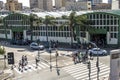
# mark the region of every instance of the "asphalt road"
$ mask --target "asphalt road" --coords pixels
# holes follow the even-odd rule
[[[14,80],[76,80],[76,79],[72,77],[72,76],[61,69],[62,68],[64,67],[73,65],[73,62],[71,57],[65,56],[67,55],[66,54],[70,54],[75,50],[67,49],[61,49],[57,51],[59,52],[57,53],[64,54],[65,54],[65,55],[60,55],[58,58],[58,65],[60,68],[60,76],[58,76],[56,70],[55,65],[56,67],[56,62],[55,51],[53,51],[51,55],[52,55],[52,63],[53,69],[51,73],[50,70],[49,66],[50,62],[50,55],[46,50],[42,51],[41,52],[40,57],[41,57],[47,61],[48,63],[45,62],[45,64],[49,65],[45,68],[40,70],[36,70],[28,73],[23,74],[23,73],[20,74],[15,71],[12,72],[15,74]],[[35,64],[35,56],[37,55],[38,51],[36,50],[32,50],[28,47],[30,46],[21,46],[11,45],[7,45],[6,47],[5,45],[6,53],[9,52],[14,52],[15,58],[15,65],[18,65],[19,60],[21,59],[22,55],[27,55],[28,59],[30,65]],[[100,62],[108,66],[109,66],[110,60],[110,55],[106,56],[100,56],[99,58]],[[96,61],[96,57],[94,57],[94,61]],[[109,53],[109,51],[112,49],[107,49]],[[11,67],[8,65],[7,65],[7,66]]]

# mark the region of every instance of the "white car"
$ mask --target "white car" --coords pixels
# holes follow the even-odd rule
[[[91,53],[93,55],[107,55],[107,51],[103,49],[97,48],[93,48],[89,50],[88,51],[89,55]]]
[[[44,46],[42,45],[38,45],[38,43],[34,42],[33,41],[30,45],[30,47],[31,49],[42,50],[44,49]]]

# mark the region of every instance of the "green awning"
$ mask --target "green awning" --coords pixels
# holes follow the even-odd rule
[[[90,29],[88,30],[90,34],[107,34],[107,30],[105,29]]]

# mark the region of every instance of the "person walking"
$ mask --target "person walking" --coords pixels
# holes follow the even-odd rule
[[[24,58],[25,66],[28,64],[27,58],[26,54]]]
[[[20,71],[22,66],[22,62],[23,61],[19,60],[18,69]]]
[[[38,68],[38,64],[39,60],[37,55],[35,58],[36,66],[36,68]]]

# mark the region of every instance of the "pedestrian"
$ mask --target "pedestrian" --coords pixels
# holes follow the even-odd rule
[[[22,60],[23,64],[25,60],[25,56],[23,55],[22,55]]]
[[[26,54],[24,58],[25,64],[26,66],[28,63]]]
[[[36,69],[38,66],[38,61],[39,63],[38,56],[36,56],[35,59],[36,65]]]
[[[20,59],[19,61],[18,68],[20,72],[22,65],[22,61]]]
[[[90,55],[90,60],[92,60],[92,52],[90,51],[89,57]]]
[[[78,56],[76,56],[77,58],[77,62],[80,63],[80,57],[79,53],[80,55],[79,51],[76,55]]]

